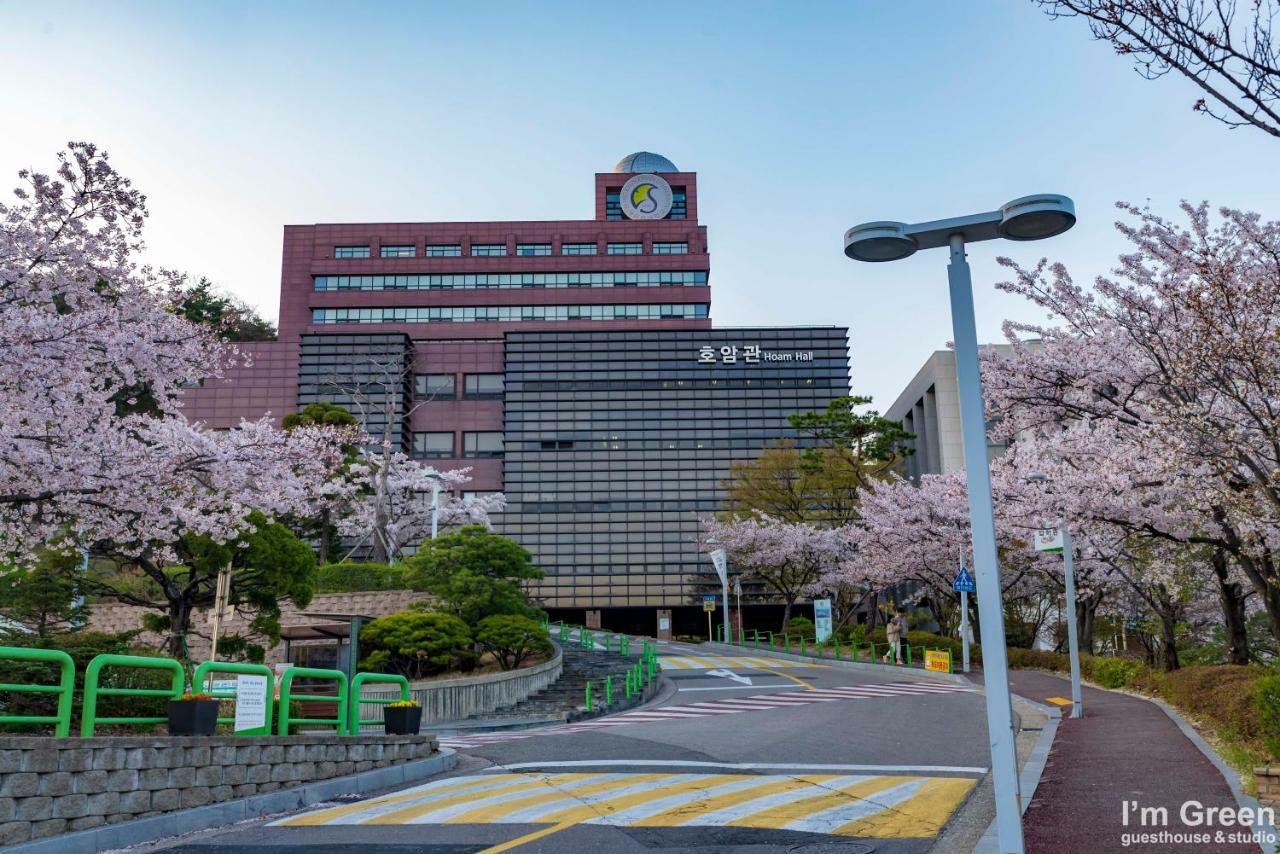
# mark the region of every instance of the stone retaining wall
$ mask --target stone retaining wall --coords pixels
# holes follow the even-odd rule
[[[1268,765],[1266,766],[1255,766],[1254,771],[1258,800],[1263,806],[1280,807],[1280,765]]]
[[[0,738],[0,846],[186,809],[425,758],[436,752],[436,737],[429,735],[403,736],[367,735],[340,737],[329,734],[287,736],[182,738],[174,737],[110,737],[57,739],[33,736]]]
[[[483,715],[515,704],[554,683],[562,674],[562,651],[557,643],[553,656],[546,662],[512,671],[468,677],[411,683],[411,696],[423,706],[423,725],[460,720],[475,715]],[[374,719],[381,716],[380,707],[375,704],[363,704],[361,718]],[[399,697],[397,693],[375,690],[372,686],[362,693],[366,697]]]

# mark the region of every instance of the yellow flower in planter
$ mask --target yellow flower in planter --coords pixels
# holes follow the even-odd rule
[[[416,708],[420,706],[419,702],[415,700],[402,700],[387,704],[387,708],[397,709],[402,708]]]

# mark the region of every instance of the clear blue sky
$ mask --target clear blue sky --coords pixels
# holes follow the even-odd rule
[[[0,0],[0,61],[5,123],[0,139],[0,174],[47,163],[67,138],[96,140],[151,198],[150,261],[209,277],[275,316],[282,224],[300,222],[590,218],[593,174],[638,148],[657,151],[700,176],[701,219],[710,229],[714,320],[721,325],[835,323],[851,327],[853,386],[886,407],[932,351],[950,339],[943,252],[928,252],[892,265],[854,264],[841,255],[843,229],[869,219],[927,219],[988,209],[1026,193],[1048,191],[1074,196],[1081,222],[1052,243],[977,245],[973,251],[980,338],[995,339],[1003,318],[1035,318],[1022,301],[994,292],[997,251],[1031,262],[1042,253],[1065,260],[1082,281],[1108,269],[1123,245],[1113,230],[1115,200],[1126,199],[1171,211],[1182,197],[1280,214],[1280,143],[1249,129],[1230,131],[1189,109],[1199,93],[1178,77],[1147,83],[1075,21],[1050,21],[1029,2],[645,3],[35,3]]]

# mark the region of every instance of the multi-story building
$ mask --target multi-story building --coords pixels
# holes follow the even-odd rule
[[[580,220],[292,225],[285,227],[278,341],[247,346],[253,362],[222,381],[191,390],[187,414],[216,428],[269,412],[276,418],[316,400],[357,406],[370,434],[387,430],[406,452],[440,469],[470,467],[473,492],[505,491],[509,506],[496,525],[531,550],[547,577],[537,591],[547,609],[618,609],[604,619],[652,627],[653,608],[672,609],[696,626],[690,576],[705,569],[696,545],[697,517],[716,511],[731,461],[754,458],[768,442],[793,435],[785,416],[821,408],[848,392],[847,330],[835,327],[712,329],[707,228],[698,221],[697,176],[652,153],[641,152],[622,159],[612,172],[595,174],[594,219]],[[387,375],[397,377],[381,397],[346,393]]]
[[[955,355],[952,349],[934,351],[885,413],[886,418],[901,422],[904,428],[915,437],[906,443],[913,451],[905,460],[905,474],[917,483],[922,474],[944,474],[964,470],[964,461]],[[988,443],[988,460],[994,459],[1002,453],[1006,445]],[[1008,352],[1008,345],[985,345],[983,349],[992,348],[999,352]]]

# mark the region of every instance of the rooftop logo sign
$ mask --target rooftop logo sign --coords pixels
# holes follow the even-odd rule
[[[665,218],[671,210],[673,199],[672,189],[666,180],[655,174],[643,173],[632,176],[622,187],[620,193],[620,207],[625,216],[633,220],[657,220]]]

